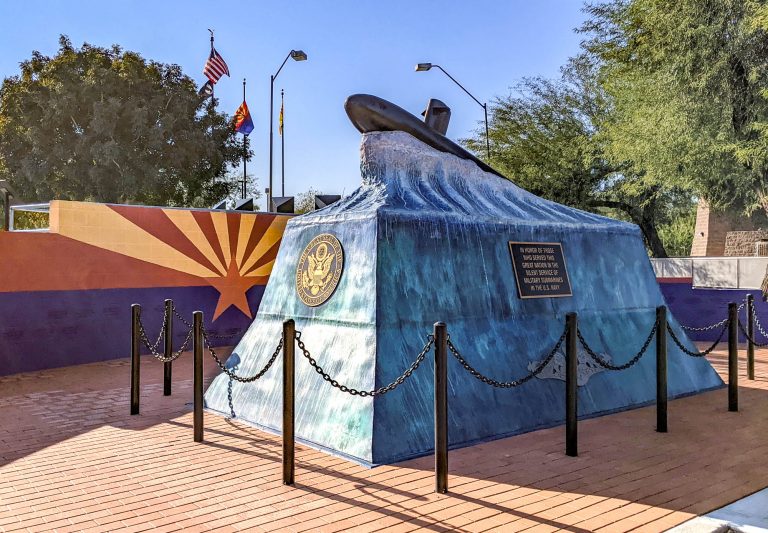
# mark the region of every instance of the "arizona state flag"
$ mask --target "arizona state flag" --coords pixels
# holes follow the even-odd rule
[[[234,118],[235,131],[246,136],[253,131],[254,127],[247,104],[246,104],[245,99],[242,104],[238,108],[235,113]]]
[[[284,135],[283,134],[284,111],[284,106],[281,102],[281,107],[279,115],[279,126],[278,131],[280,136]]]

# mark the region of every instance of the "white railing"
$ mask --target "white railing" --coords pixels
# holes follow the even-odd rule
[[[744,289],[759,289],[768,269],[768,257],[701,257],[687,258],[650,259],[657,278],[692,278],[692,287],[705,288]]]
[[[50,209],[50,203],[41,203],[37,204],[30,204],[10,205],[9,231],[48,231],[48,228],[23,229],[21,230],[15,228],[14,220],[16,212],[30,212],[49,213]]]

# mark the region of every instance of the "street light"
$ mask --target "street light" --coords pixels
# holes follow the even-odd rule
[[[272,182],[273,172],[273,118],[274,82],[277,77],[289,58],[290,58],[296,61],[303,61],[307,60],[307,54],[301,50],[291,50],[282,63],[275,74],[271,76],[270,99],[270,133],[269,156],[269,191],[267,201],[267,210],[271,211],[273,192],[273,186]]]
[[[434,67],[439,69],[455,83],[479,105],[483,108],[484,112],[486,137],[487,156],[490,161],[490,151],[489,134],[487,110],[487,103],[482,103],[444,69],[440,65],[429,63],[418,63],[415,68],[415,72],[423,72],[428,71]]]

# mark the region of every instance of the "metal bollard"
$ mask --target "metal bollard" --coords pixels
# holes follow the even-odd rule
[[[164,358],[170,358],[173,352],[173,301],[170,299],[165,299],[165,319]],[[164,362],[164,396],[171,396],[172,371],[172,362]]]
[[[283,453],[282,462],[283,484],[288,485],[293,485],[295,480],[295,353],[295,321],[286,319],[283,323],[283,330],[282,334],[283,344],[283,388],[282,449]]]
[[[445,494],[448,490],[448,481],[447,477],[448,467],[448,427],[447,404],[447,325],[443,322],[435,322],[434,327],[435,357],[434,380],[434,410],[435,458],[435,473],[436,477],[435,492]]]
[[[203,315],[202,311],[195,311],[193,314],[193,355],[194,359],[193,382],[193,403],[194,407],[193,420],[194,442],[203,442],[203,425],[204,421],[203,416],[203,337],[202,333],[203,321]]]
[[[667,374],[667,309],[664,305],[656,308],[656,357],[657,383],[656,410],[657,414],[656,431],[665,434],[668,430],[667,423],[668,419],[667,412],[668,403]]]
[[[734,412],[738,412],[738,314],[738,308],[736,303],[731,302],[728,306],[729,325],[728,346],[728,410]]]
[[[749,380],[755,380],[755,346],[753,342],[754,336],[754,296],[751,294],[747,294],[747,325],[746,327],[748,336],[747,341],[747,376]]]
[[[141,307],[139,304],[132,304],[131,309],[131,383],[130,406],[130,414],[133,415],[139,414],[140,394],[140,349],[139,326]]]
[[[566,455],[573,457],[578,456],[577,400],[577,375],[578,363],[577,340],[578,322],[577,313],[573,312],[566,315],[566,325],[567,329],[566,340]]]

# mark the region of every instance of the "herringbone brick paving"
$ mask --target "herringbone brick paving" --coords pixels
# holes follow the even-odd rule
[[[193,443],[188,402],[191,396],[191,357],[186,355],[174,365],[174,395],[162,397],[161,365],[148,358],[142,360],[142,415],[128,416],[128,361],[121,360],[0,378],[0,531],[319,531],[556,531],[661,531],[768,486],[768,351],[758,351],[757,380],[747,382],[742,361],[739,413],[728,413],[725,389],[670,402],[670,434],[656,434],[654,406],[579,422],[580,457],[565,457],[562,426],[450,452],[449,495],[435,495],[432,456],[370,470],[301,445],[297,447],[296,487],[281,486],[279,438],[213,414],[206,414],[205,444]],[[727,361],[724,345],[709,358],[723,376]],[[215,366],[207,363],[210,378]]]

